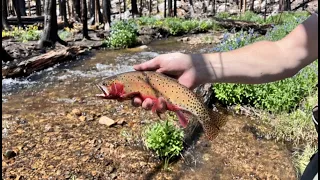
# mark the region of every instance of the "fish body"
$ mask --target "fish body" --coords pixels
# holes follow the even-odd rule
[[[134,97],[139,97],[143,100],[149,98],[153,100],[154,104],[152,108],[153,113],[158,109],[158,98],[162,96],[165,100],[167,109],[176,113],[180,123],[184,127],[186,127],[190,116],[194,116],[200,123],[208,139],[211,140],[218,134],[219,128],[222,124],[223,120],[219,114],[208,109],[195,93],[186,87],[180,84],[177,80],[157,72],[151,71],[134,71],[123,73],[106,78],[102,83],[96,86],[104,93],[96,96],[106,99],[128,100]]]

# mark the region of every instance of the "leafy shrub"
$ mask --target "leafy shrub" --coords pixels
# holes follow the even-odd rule
[[[304,97],[310,93],[317,82],[317,61],[316,61],[299,72],[294,77],[275,82],[257,85],[239,84],[227,84],[223,83],[214,85],[214,90],[218,99],[222,102],[228,105],[235,104],[250,104],[255,107],[268,110],[272,112],[278,112],[285,111],[287,112],[295,108]],[[300,17],[295,19],[295,21],[286,22],[281,25],[276,26],[264,36],[258,38],[252,31],[246,32],[241,31],[232,35],[226,34],[223,42],[214,49],[216,51],[226,51],[236,49],[260,40],[268,40],[275,41],[281,39],[290,32],[301,22],[305,19]]]
[[[179,18],[167,18],[163,20],[165,21],[164,22],[163,27],[172,35],[178,35],[184,32],[184,29],[182,25],[182,20]]]
[[[113,48],[124,48],[133,46],[136,42],[137,38],[137,26],[133,21],[127,20],[129,21],[116,21],[116,22],[112,24],[111,29],[110,37],[105,42],[106,45]]]
[[[181,24],[184,32],[187,33],[198,29],[199,25],[198,21],[194,20],[185,20],[187,21],[183,21]]]
[[[37,26],[30,25],[25,28],[27,29],[23,29],[19,27],[14,27],[13,30],[9,31],[2,31],[2,37],[11,37],[16,38],[20,41],[23,42],[39,40],[40,38],[40,33],[41,33]]]
[[[246,11],[246,12],[240,15],[232,15],[229,13],[225,12],[217,13],[216,17],[224,19],[230,19],[237,20],[250,21],[255,22],[261,24],[282,24],[286,22],[294,21],[297,18],[303,18],[308,16],[308,12],[304,11],[298,12],[284,12],[276,14],[277,15],[268,16],[265,22],[263,15],[258,15],[251,11]]]
[[[183,140],[184,134],[182,130],[176,127],[173,123],[173,121],[168,120],[164,121],[155,123],[153,126],[147,128],[144,135],[146,147],[156,152],[157,155],[162,158],[169,158],[179,155],[183,148]]]

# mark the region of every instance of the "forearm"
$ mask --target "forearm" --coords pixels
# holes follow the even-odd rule
[[[252,84],[256,84],[270,82],[279,80],[291,76],[295,74],[297,70],[294,68],[285,67],[287,66],[285,58],[281,53],[281,49],[277,45],[275,42],[265,41],[261,41],[256,43],[255,43],[233,51],[227,52],[208,54],[204,54],[203,57],[208,64],[209,72],[210,73],[208,81],[213,82],[239,83]]]
[[[206,79],[207,82],[245,83],[246,84],[257,84],[275,81],[290,77],[297,73],[300,70],[318,58],[318,19],[317,15],[313,15],[304,22],[298,26],[284,38],[276,42],[266,41],[261,41],[232,51],[219,53],[205,54],[202,57],[206,63],[207,72]]]

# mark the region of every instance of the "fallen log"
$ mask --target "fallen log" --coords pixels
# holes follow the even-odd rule
[[[21,77],[26,76],[38,71],[42,70],[58,63],[65,62],[65,61],[75,59],[76,56],[82,54],[86,51],[87,47],[76,46],[72,46],[74,47],[69,47],[61,49],[53,50],[41,55],[33,57],[24,61],[20,62],[19,64],[10,66],[11,67],[6,67],[2,68],[2,78],[10,78]]]
[[[29,24],[27,25],[31,24],[38,23],[43,23],[44,21],[44,16],[21,16],[21,20],[23,24]],[[13,17],[8,17],[7,20],[9,25],[17,25],[17,17],[15,16],[11,16]]]
[[[268,30],[273,27],[272,26],[271,24],[266,24],[262,25],[254,22],[248,21],[238,20],[224,19],[213,17],[217,24],[227,29],[232,29],[239,30],[243,29],[244,30],[254,29],[254,31],[256,31],[263,35],[266,34],[267,30]]]

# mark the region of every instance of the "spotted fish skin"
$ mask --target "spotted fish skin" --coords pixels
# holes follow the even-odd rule
[[[190,115],[195,117],[200,123],[208,139],[213,140],[217,136],[220,127],[224,124],[225,120],[219,113],[209,110],[193,91],[182,85],[177,80],[163,74],[152,71],[133,71],[115,75],[105,79],[100,86],[100,90],[106,89],[107,93],[100,97],[107,99],[115,99],[122,100],[131,99],[136,96],[140,97],[142,100],[149,98],[153,100],[155,104],[153,110],[157,109],[158,98],[162,97],[166,100],[167,110],[176,112],[179,118],[181,123]]]

